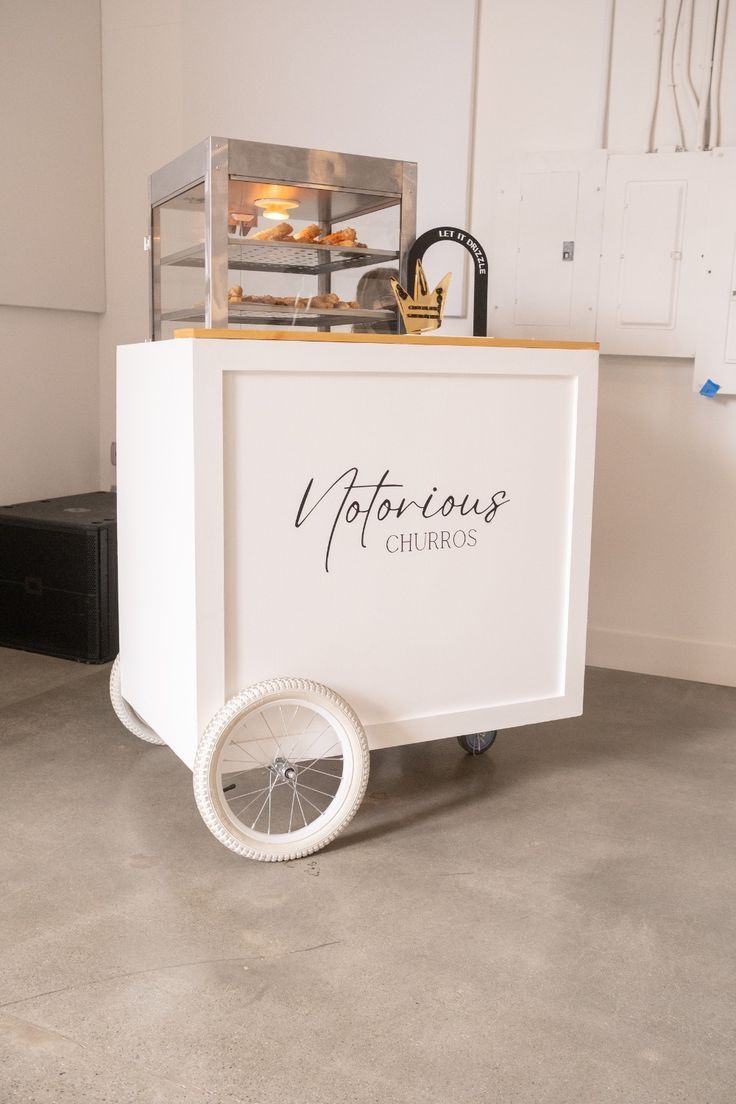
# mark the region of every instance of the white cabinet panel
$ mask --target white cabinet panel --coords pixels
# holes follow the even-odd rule
[[[579,174],[575,172],[537,172],[521,174],[521,199],[519,221],[514,319],[516,325],[551,325],[570,326],[571,318],[574,263],[562,263],[562,241],[575,241],[578,203]]]
[[[709,155],[701,153],[679,153],[610,157],[606,185],[597,336],[603,353],[617,354],[692,357],[695,353],[698,324],[704,221]]]
[[[703,254],[703,291],[699,314],[698,339],[694,373],[694,387],[698,391],[708,378],[719,385],[721,394],[736,394],[736,202],[736,150],[722,151],[718,150],[710,155],[710,178],[708,207]]]
[[[679,275],[681,265],[684,222],[687,199],[687,181],[632,181],[627,184],[625,193],[619,292],[619,322],[621,326],[647,325],[671,328],[676,322]]]
[[[604,150],[585,154],[568,153],[538,154],[509,158],[500,174],[493,237],[490,252],[491,295],[488,330],[496,336],[567,340],[593,340],[595,332],[595,313],[606,158]]]
[[[277,333],[278,340],[253,340],[252,331],[230,340],[174,340],[119,347],[118,353],[118,554],[122,691],[129,705],[191,766],[202,731],[226,697],[279,671],[297,671],[344,694],[365,725],[371,749],[560,718],[582,709],[598,358],[595,350],[510,347],[391,337],[379,344],[348,335]],[[381,511],[374,478],[398,505]],[[430,602],[434,632],[426,626]]]

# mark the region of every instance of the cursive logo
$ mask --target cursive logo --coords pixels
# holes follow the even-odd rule
[[[361,547],[366,548],[369,530],[374,524],[418,515],[427,520],[438,517],[470,517],[481,518],[490,525],[500,508],[510,501],[505,490],[498,490],[483,498],[473,496],[469,493],[440,495],[436,486],[424,497],[418,500],[401,495],[404,484],[390,481],[390,470],[386,470],[376,483],[360,483],[358,467],[350,467],[333,481],[319,497],[313,497],[314,477],[309,480],[296,513],[295,527],[300,528],[323,502],[333,511],[330,530],[324,560],[325,571],[329,572],[332,545],[339,526],[359,523]],[[474,538],[469,547],[476,544]]]

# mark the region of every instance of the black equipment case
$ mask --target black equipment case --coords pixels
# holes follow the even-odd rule
[[[116,496],[113,492],[97,492],[0,507],[0,645],[91,663],[103,663],[113,659],[118,651]]]

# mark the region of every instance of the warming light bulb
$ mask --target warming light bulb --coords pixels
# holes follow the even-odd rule
[[[255,199],[255,205],[263,210],[264,217],[276,221],[282,221],[287,220],[289,211],[293,210],[299,207],[299,202],[295,200],[284,200],[268,198]]]

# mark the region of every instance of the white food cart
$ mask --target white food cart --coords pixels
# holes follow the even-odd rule
[[[296,858],[322,848],[352,819],[366,788],[370,749],[457,736],[470,753],[489,746],[497,729],[577,715],[582,710],[597,381],[597,346],[488,339],[223,330],[187,332],[173,340],[122,347],[118,355],[118,513],[120,652],[111,676],[111,698],[122,723],[143,739],[166,744],[193,770],[196,803],[210,831],[231,850],[263,861]]]

